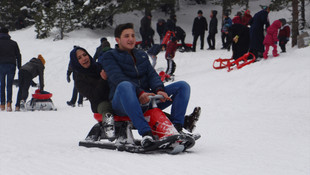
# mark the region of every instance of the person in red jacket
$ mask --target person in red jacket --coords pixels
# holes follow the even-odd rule
[[[175,56],[175,55],[177,48],[177,41],[176,37],[172,37],[171,41],[169,41],[167,45],[165,57],[167,61],[167,67],[166,74],[173,75],[174,71],[175,73],[176,66],[175,61],[174,63],[173,59]]]
[[[237,16],[234,16],[233,20],[232,18],[232,23],[235,24],[242,24],[242,14],[239,10],[236,15]]]
[[[279,32],[278,38],[279,40],[279,45],[281,49],[281,53],[286,52],[286,45],[289,40],[290,34],[290,28],[288,24],[287,24],[285,19],[283,17],[282,19],[278,19],[282,22],[282,26]]]
[[[250,14],[250,10],[246,10],[244,13],[243,17],[242,18],[242,24],[248,27],[250,24],[249,23],[252,18],[252,15]]]
[[[277,42],[279,41],[278,38],[278,30],[281,28],[282,24],[280,20],[277,20],[273,22],[271,26],[267,28],[267,35],[266,35],[264,40],[263,43],[265,47],[265,50],[263,54],[264,59],[267,59],[268,57],[269,47],[272,46],[273,48],[273,56],[275,57],[279,56],[279,55],[277,51]]]

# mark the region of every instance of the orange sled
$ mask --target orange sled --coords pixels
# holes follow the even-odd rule
[[[213,68],[216,69],[221,69],[228,68],[228,70],[226,71],[230,72],[230,71],[235,69],[239,69],[254,62],[256,59],[254,54],[250,52],[248,52],[241,57],[235,60],[233,59],[221,59],[221,58],[214,60],[213,64]],[[247,58],[251,55],[252,55],[253,59],[249,60]]]

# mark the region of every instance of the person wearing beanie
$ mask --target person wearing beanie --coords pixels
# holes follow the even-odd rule
[[[290,36],[290,26],[289,26],[284,18],[282,18],[278,20],[281,21],[282,25],[281,29],[280,29],[278,37],[279,41],[279,45],[281,49],[281,53],[287,52],[286,51],[286,45],[289,40]]]
[[[200,49],[202,50],[204,48],[205,36],[205,31],[209,30],[208,29],[208,26],[206,18],[203,15],[203,13],[200,9],[197,13],[198,16],[194,19],[193,25],[192,29],[193,41],[192,51],[196,52],[196,43],[199,37],[200,37]]]
[[[242,24],[248,27],[250,24],[249,24],[252,18],[252,16],[250,10],[246,10],[243,15],[242,18]]]
[[[215,36],[217,32],[218,34],[217,24],[218,26],[218,21],[216,17],[217,13],[217,11],[216,10],[212,10],[210,16],[211,20],[209,24],[209,34],[207,38],[207,41],[209,46],[208,50],[215,50]]]
[[[33,58],[28,62],[22,66],[21,67],[18,74],[19,88],[17,96],[17,98],[15,106],[15,111],[20,111],[21,109],[24,110],[25,108],[25,104],[28,97],[29,92],[29,88],[32,82],[33,78],[39,76],[39,87],[41,92],[43,91],[44,87],[44,72],[45,66],[44,66],[46,62],[42,55],[40,53],[37,58]]]
[[[4,111],[6,106],[7,106],[7,111],[10,112],[12,111],[12,100],[13,82],[17,66],[18,70],[21,66],[21,55],[18,44],[15,41],[11,40],[11,36],[9,35],[9,31],[6,27],[1,27],[0,30],[0,82],[1,86],[0,97],[1,101],[0,108],[1,111]],[[5,88],[7,88],[7,94],[6,93]]]

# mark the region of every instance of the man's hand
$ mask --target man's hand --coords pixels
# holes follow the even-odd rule
[[[162,102],[168,101],[172,101],[172,100],[168,95],[166,92],[162,91],[158,91],[157,94],[157,95],[161,95],[165,98],[159,100]]]
[[[156,94],[152,93],[147,93],[145,92],[141,94],[139,98],[140,105],[141,104],[145,104],[149,102],[150,101],[149,96],[153,96]]]
[[[101,75],[102,79],[107,80],[108,77],[107,76],[106,72],[102,69],[101,73],[100,71],[100,77]]]

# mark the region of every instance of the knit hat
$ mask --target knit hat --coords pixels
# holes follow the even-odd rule
[[[40,53],[38,56],[39,61],[40,59],[43,64],[44,65],[45,65],[45,61],[46,62],[42,55]]]
[[[200,10],[196,13],[199,14],[203,14],[202,10]]]
[[[282,23],[282,25],[283,27],[286,23],[286,19],[282,18],[278,20]]]

